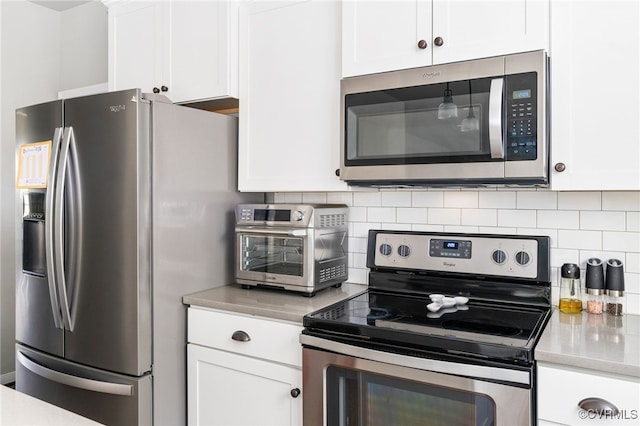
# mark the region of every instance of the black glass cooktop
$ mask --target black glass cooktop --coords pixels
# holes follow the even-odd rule
[[[386,343],[409,349],[474,355],[478,357],[531,362],[537,337],[547,320],[549,313],[547,308],[529,307],[471,300],[464,304],[431,312],[426,307],[432,301],[426,296],[399,295],[369,290],[365,293],[308,315],[304,319],[304,324],[310,334],[321,333],[355,339],[369,344]]]

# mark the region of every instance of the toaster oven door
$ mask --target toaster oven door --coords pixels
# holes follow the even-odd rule
[[[287,289],[298,289],[294,287],[308,287],[313,285],[311,266],[313,262],[313,250],[309,246],[309,237],[307,229],[282,229],[263,227],[244,227],[236,229],[236,279],[240,284],[279,287]]]

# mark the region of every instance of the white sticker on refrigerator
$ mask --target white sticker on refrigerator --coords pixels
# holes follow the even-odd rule
[[[26,144],[20,146],[18,156],[16,187],[20,189],[41,188],[46,188],[49,169],[52,140]]]

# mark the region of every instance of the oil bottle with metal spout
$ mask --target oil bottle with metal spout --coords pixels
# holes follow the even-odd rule
[[[561,276],[559,308],[561,312],[568,313],[580,313],[582,310],[582,302],[580,278],[580,270],[578,265],[571,263],[565,263],[561,269]]]

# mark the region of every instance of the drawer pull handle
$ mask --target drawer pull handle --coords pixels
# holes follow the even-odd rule
[[[293,398],[297,398],[300,394],[301,392],[299,388],[295,388],[291,390],[290,393]]]
[[[232,338],[233,340],[241,342],[247,342],[251,340],[250,336],[245,332],[240,330],[233,332]]]
[[[617,416],[619,412],[618,408],[613,404],[608,401],[601,398],[592,397],[581,400],[578,405],[582,409],[586,411],[593,411],[599,413],[609,413],[614,416]]]

